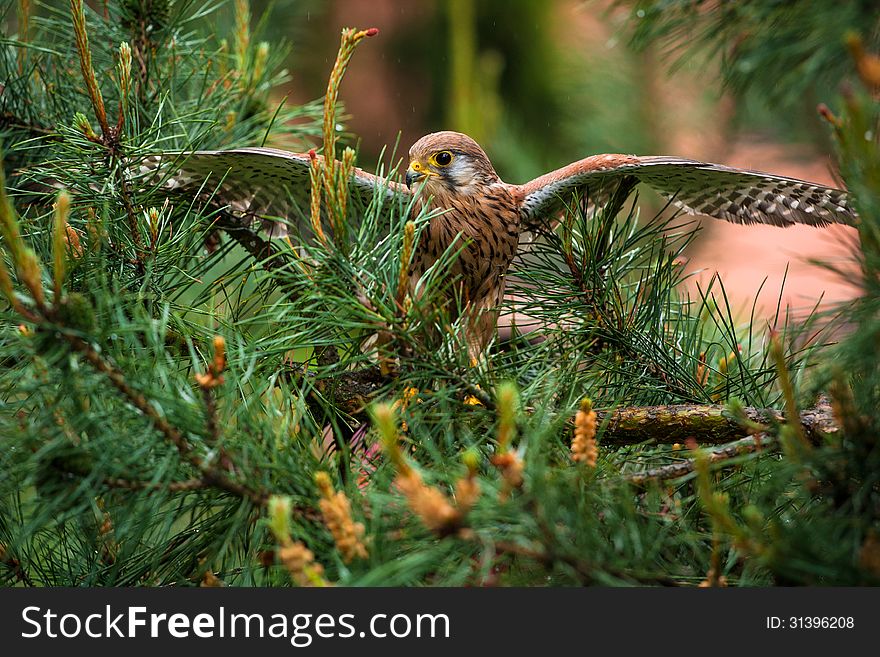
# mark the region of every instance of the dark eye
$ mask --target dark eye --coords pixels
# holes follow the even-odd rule
[[[452,161],[453,157],[451,152],[447,151],[440,151],[435,155],[434,159],[437,165],[441,166],[445,166],[449,165]]]

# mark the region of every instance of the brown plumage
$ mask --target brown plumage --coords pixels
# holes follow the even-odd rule
[[[497,309],[503,298],[506,273],[517,252],[520,235],[520,197],[514,187],[501,181],[487,156],[476,142],[461,133],[442,132],[431,134],[419,140],[409,151],[410,163],[406,176],[407,187],[420,194],[418,203],[443,212],[430,221],[414,254],[409,280],[415,283],[448,247],[461,248],[460,254],[452,265],[450,273],[460,281],[461,300],[468,309],[468,339],[472,356],[481,351],[492,335],[497,319]]]
[[[473,353],[483,348],[492,335],[505,285],[505,276],[524,235],[540,227],[552,229],[572,194],[589,191],[590,198],[599,203],[627,175],[649,186],[687,213],[705,215],[741,224],[760,223],[784,226],[800,223],[819,226],[835,223],[854,224],[858,220],[844,191],[796,179],[667,156],[597,155],[580,160],[522,185],[507,184],[500,179],[482,148],[471,137],[447,130],[425,136],[411,147],[405,186],[356,169],[351,182],[352,197],[366,205],[378,194],[389,200],[396,195],[418,194],[417,202],[444,211],[431,219],[422,236],[411,265],[412,284],[452,245],[461,239],[462,250],[452,269],[468,309],[469,342]],[[166,172],[165,186],[181,190],[208,189],[233,213],[278,227],[277,218],[295,222],[309,203],[309,155],[262,148],[160,155],[145,162],[146,169]]]

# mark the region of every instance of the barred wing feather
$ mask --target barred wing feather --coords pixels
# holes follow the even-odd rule
[[[141,165],[141,173],[148,175],[160,174],[162,183],[166,190],[194,193],[200,191],[216,203],[225,207],[236,217],[251,220],[260,220],[273,236],[286,234],[285,225],[297,225],[309,214],[310,196],[310,158],[308,154],[290,152],[269,148],[242,148],[222,151],[196,151],[188,153],[165,153],[147,158]],[[389,201],[396,193],[409,193],[405,186],[373,175],[356,168],[353,173],[350,188],[353,201],[366,207],[379,192]]]
[[[668,156],[599,155],[576,162],[522,186],[524,224],[528,226],[550,221],[564,208],[565,196],[576,191],[589,191],[593,198],[623,176],[631,176],[659,193],[687,213],[704,215],[740,224],[766,224],[784,227],[798,223],[819,226],[835,223],[855,225],[857,216],[845,191],[798,179]]]

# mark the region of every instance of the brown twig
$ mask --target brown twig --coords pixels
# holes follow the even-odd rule
[[[530,548],[506,541],[497,541],[492,544],[498,553],[518,557],[523,557],[536,561],[549,570],[558,563],[562,563],[574,569],[583,583],[587,584],[595,582],[595,573],[600,572],[613,575],[624,580],[635,580],[647,584],[655,584],[663,586],[680,586],[679,582],[659,574],[638,572],[630,570],[619,570],[607,564],[592,564],[588,560],[543,549]]]
[[[110,477],[103,479],[102,483],[108,487],[134,491],[147,490],[151,491],[186,492],[209,487],[210,483],[201,478],[194,478],[182,481],[164,482],[156,482]]]
[[[16,116],[9,112],[2,112],[0,115],[0,126],[7,128],[11,128],[28,131],[33,134],[47,136],[56,139],[60,139],[58,132],[55,130],[35,123],[31,123],[26,120]]]
[[[117,179],[129,230],[133,241],[135,257],[134,262],[139,276],[143,276],[146,270],[143,258],[144,250],[143,244],[138,226],[138,221],[134,207],[130,197],[128,186],[128,182],[125,177],[121,167],[120,167]],[[114,134],[116,129],[111,129]]]
[[[105,375],[116,389],[134,406],[146,416],[154,427],[176,448],[181,457],[198,469],[206,482],[233,494],[249,500],[260,507],[265,504],[268,498],[268,494],[232,480],[225,474],[193,451],[192,447],[180,431],[169,423],[149,402],[144,395],[132,388],[126,380],[124,373],[105,360],[92,346],[80,338],[63,332],[64,339],[98,371]]]
[[[6,547],[0,544],[0,562],[11,570],[16,579],[29,587],[35,587],[34,583],[22,566],[20,560],[11,555]]]
[[[242,225],[240,221],[227,214],[223,214],[217,221],[217,226],[225,232],[237,243],[249,253],[254,260],[270,273],[277,273],[288,267],[290,262],[279,249],[274,246],[269,240],[264,238],[257,233]]]
[[[751,437],[741,439],[729,445],[709,451],[704,457],[710,465],[721,464],[722,467],[733,464],[726,462],[743,455],[756,452],[765,449],[775,449],[778,445],[778,438],[762,433]],[[688,459],[681,462],[655,468],[643,472],[627,475],[624,480],[637,486],[642,486],[650,482],[660,482],[685,476],[695,471],[697,467],[697,459]]]
[[[384,385],[392,380],[389,376],[383,374],[378,367],[369,367],[357,370],[342,371],[335,375],[324,378],[319,378],[303,364],[292,369],[297,376],[313,378],[314,388],[323,396],[333,398],[342,412],[355,416],[361,416],[366,417],[366,407]]]
[[[201,386],[203,400],[206,412],[206,426],[212,445],[216,445],[219,441],[221,436],[219,424],[217,418],[217,414],[216,399],[214,395],[213,388]]]

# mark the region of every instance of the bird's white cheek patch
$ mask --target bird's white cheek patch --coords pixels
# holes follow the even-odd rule
[[[478,177],[472,167],[461,164],[452,168],[447,174],[452,181],[456,188],[456,193],[471,195],[480,191],[481,187],[478,182]]]

